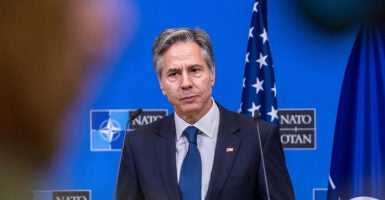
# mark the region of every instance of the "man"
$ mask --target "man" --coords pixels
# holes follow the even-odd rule
[[[211,43],[208,34],[200,29],[179,28],[164,30],[156,39],[153,46],[153,62],[162,92],[174,107],[174,113],[149,125],[140,128],[126,136],[123,146],[122,155],[118,177],[117,196],[119,200],[131,200],[145,199],[154,200],[205,199],[209,200],[218,199],[240,199],[244,200],[253,199],[294,199],[293,191],[278,133],[277,128],[263,121],[257,123],[251,118],[245,115],[229,111],[213,100],[212,96],[212,87],[215,81],[215,72],[214,59]],[[191,141],[189,134],[186,130],[199,130]],[[260,148],[261,141],[263,152],[263,160]],[[195,165],[187,170],[187,165]],[[191,164],[190,159],[195,159]]]

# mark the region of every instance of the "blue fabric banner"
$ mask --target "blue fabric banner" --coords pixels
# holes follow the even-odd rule
[[[385,23],[363,23],[360,28],[353,47],[345,73],[340,98],[336,123],[329,179],[328,199],[365,199],[369,200],[376,199],[385,199],[385,91]]]

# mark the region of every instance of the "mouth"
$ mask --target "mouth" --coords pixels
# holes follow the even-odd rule
[[[193,102],[197,97],[197,95],[193,95],[191,96],[182,97],[180,100],[180,101],[190,103],[188,102]]]

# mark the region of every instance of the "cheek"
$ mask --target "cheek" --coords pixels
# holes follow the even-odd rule
[[[162,93],[166,96],[170,97],[169,98],[176,95],[177,89],[177,87],[173,84],[166,83],[162,83],[161,86]]]

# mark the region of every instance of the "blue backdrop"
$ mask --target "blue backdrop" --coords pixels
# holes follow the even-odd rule
[[[151,51],[152,43],[157,34],[164,29],[172,27],[199,27],[205,29],[211,37],[216,61],[216,81],[213,91],[214,98],[230,110],[237,111],[241,100],[242,83],[249,28],[254,1],[222,1],[216,0],[208,1],[200,0],[190,1],[168,0],[124,0],[116,2],[130,6],[130,35],[129,39],[119,51],[114,51],[113,59],[104,63],[99,63],[102,67],[87,80],[81,96],[69,111],[62,147],[53,165],[47,168],[38,191],[43,192],[58,190],[89,190],[93,200],[111,199],[113,192],[120,155],[119,149],[93,150],[93,133],[101,127],[96,124],[96,113],[117,116],[117,122],[120,126],[118,132],[123,130],[128,116],[118,112],[128,112],[140,107],[146,110],[164,110],[169,114],[174,111],[160,91],[152,64]],[[322,199],[327,188],[334,129],[341,86],[344,72],[357,30],[357,25],[337,32],[322,28],[311,22],[293,1],[268,0],[268,33],[275,70],[278,104],[279,109],[294,109],[303,108],[316,110],[316,148],[303,150],[284,150],[297,200]]]

